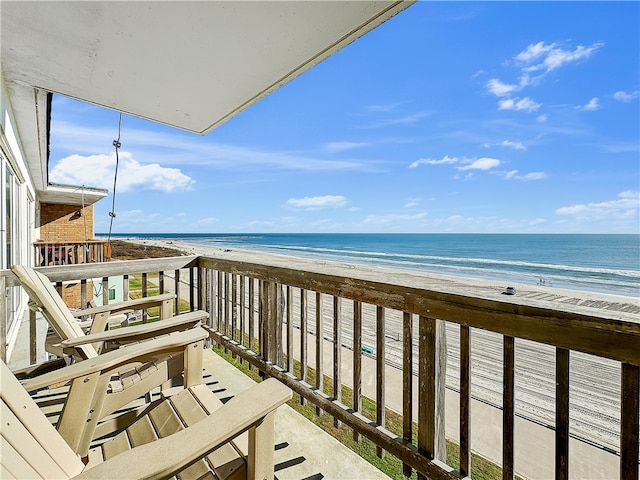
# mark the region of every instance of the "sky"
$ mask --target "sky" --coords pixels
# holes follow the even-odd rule
[[[113,140],[118,137],[119,113],[54,94],[51,129],[50,182],[109,189],[109,196],[95,204],[95,233],[231,233],[640,233],[640,2],[425,2],[420,1],[203,137],[123,114],[113,221],[110,228],[116,158]]]

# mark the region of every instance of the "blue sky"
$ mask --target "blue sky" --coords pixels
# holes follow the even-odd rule
[[[638,233],[640,229],[640,2],[419,2],[203,137],[126,115],[122,119],[121,145],[113,233],[372,232],[568,233]],[[113,141],[117,136],[119,113],[54,95],[51,133],[50,182],[108,188],[110,195],[95,205],[95,231],[104,234],[109,228],[115,165]]]

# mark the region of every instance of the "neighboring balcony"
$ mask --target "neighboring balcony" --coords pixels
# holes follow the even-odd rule
[[[109,248],[107,241],[97,240],[89,240],[80,242],[50,242],[42,241],[34,242],[34,265],[39,266],[66,265],[83,264],[110,261]]]
[[[350,429],[358,442],[372,442],[378,457],[396,456],[399,472],[420,478],[453,479],[469,477],[478,454],[498,464],[502,478],[511,479],[517,474],[534,478],[615,478],[635,480],[639,479],[640,327],[636,303],[620,309],[591,309],[569,297],[552,308],[537,298],[469,295],[446,281],[424,277],[419,286],[407,280],[411,272],[355,276],[349,265],[300,259],[284,259],[272,264],[243,261],[241,251],[212,257],[196,256],[126,261],[84,266],[55,266],[39,269],[56,285],[122,276],[126,293],[133,278],[144,292],[176,292],[174,310],[206,309],[211,316],[207,328],[211,341],[245,365],[285,384],[297,394],[293,401],[315,405],[317,415],[331,416],[336,429]],[[310,450],[303,456],[340,464],[341,456]],[[9,271],[0,272],[0,287],[17,284]],[[391,412],[401,417],[400,427],[390,425]]]

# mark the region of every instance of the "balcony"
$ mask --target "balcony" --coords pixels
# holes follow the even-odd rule
[[[215,257],[196,256],[112,262],[106,264],[53,266],[39,269],[55,283],[122,276],[126,293],[133,276],[141,281],[143,293],[155,289],[177,293],[175,309],[205,309],[211,314],[207,328],[211,341],[246,366],[287,384],[297,395],[298,402],[314,405],[317,415],[331,415],[335,428],[352,430],[355,439],[374,443],[378,457],[396,457],[405,476],[417,472],[419,478],[451,479],[469,477],[476,453],[498,464],[504,478],[514,478],[516,473],[533,478],[610,478],[639,479],[640,324],[636,307],[592,310],[570,298],[551,307],[539,299],[465,294],[465,289],[423,276],[420,286],[407,280],[411,272],[354,276],[348,265],[298,259],[266,262],[250,261],[240,252],[228,252]],[[301,457],[340,464],[342,457],[311,446]],[[402,416],[400,431],[393,431],[387,420],[392,411]],[[0,272],[0,287],[16,284],[11,272]],[[445,435],[456,456],[445,456]],[[367,414],[362,405],[373,402],[373,413]],[[32,349],[37,344],[34,332],[28,342]]]
[[[97,240],[88,240],[80,242],[48,242],[42,241],[34,242],[34,265],[46,266],[57,265],[70,265],[92,263],[109,261],[108,246],[107,241]]]

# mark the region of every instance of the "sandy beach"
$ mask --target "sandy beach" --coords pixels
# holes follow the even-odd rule
[[[299,268],[312,271],[343,274],[346,268],[350,276],[478,297],[582,313],[617,320],[640,323],[640,299],[629,297],[532,285],[516,284],[517,294],[513,296],[501,295],[506,285],[492,281],[440,275],[412,270],[403,270],[363,265],[348,264],[267,253],[196,245],[173,241],[126,239],[138,243],[174,248],[193,254],[257,263]],[[585,465],[572,465],[572,478],[610,478],[617,469],[619,455],[620,363],[573,351],[571,357],[571,418],[572,452],[587,447]],[[550,434],[553,443],[552,427],[555,417],[555,347],[516,339],[516,413],[521,436],[534,437],[541,434],[540,446],[547,442],[544,438]],[[475,329],[472,333],[472,396],[480,409],[488,409],[484,419],[499,412],[502,399],[502,340],[499,335]],[[458,437],[455,410],[458,386],[459,326],[447,324],[448,363],[447,368],[447,436]],[[402,312],[389,311],[386,320],[386,358],[389,369],[396,370],[400,366],[402,357]],[[529,466],[525,457],[532,458],[530,451],[517,462],[519,473],[531,478],[547,478],[552,473],[553,457],[540,457]],[[496,442],[475,427],[471,431],[478,437],[473,440],[474,449],[497,462],[501,462],[501,452],[492,443],[500,444],[499,437]],[[366,327],[367,322],[374,326],[375,312],[364,310],[363,343],[375,345],[375,329]],[[344,328],[343,343],[347,350],[352,341],[348,328]],[[314,319],[314,302],[310,295],[309,318]],[[388,399],[389,408],[397,409],[392,400]],[[343,305],[344,311],[349,311],[350,305]],[[541,432],[527,432],[534,427]],[[349,379],[349,373],[345,372],[342,378]],[[331,348],[324,349],[330,357]],[[308,330],[316,330],[312,323]],[[294,328],[299,326],[294,318]],[[332,311],[327,304],[325,311]]]

